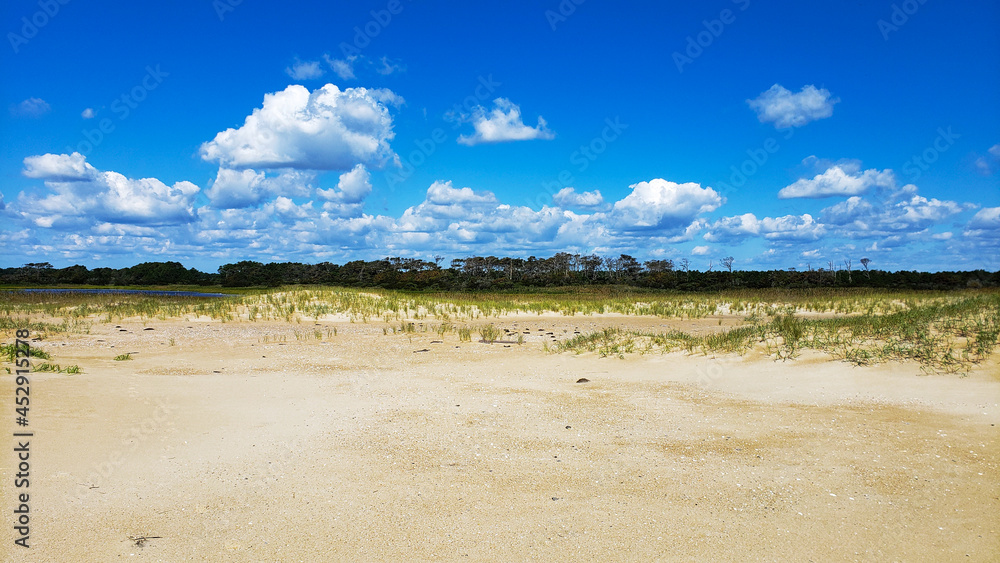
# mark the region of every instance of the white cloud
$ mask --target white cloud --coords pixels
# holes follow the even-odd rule
[[[85,119],[91,119],[95,117],[95,111],[91,108],[88,107],[83,110],[81,114],[81,117]]]
[[[800,179],[779,191],[778,197],[782,199],[795,198],[820,198],[836,196],[855,196],[866,192],[873,187],[890,187],[895,185],[895,177],[891,170],[880,171],[871,169],[860,172],[858,167],[846,164],[832,166],[825,171],[811,179]]]
[[[380,64],[376,69],[377,74],[388,75],[405,70],[405,67],[400,63],[392,60],[385,56],[384,56],[379,60]]]
[[[163,224],[182,223],[192,220],[194,199],[201,188],[189,182],[182,181],[169,186],[154,178],[132,179],[113,171],[96,171],[78,152],[71,155],[55,155],[51,154],[29,157],[24,160],[24,176],[41,179],[53,193],[41,198],[22,194],[19,207],[24,217],[32,217],[36,225],[53,226],[57,224],[72,225],[95,219],[111,223],[142,224]]]
[[[984,208],[979,210],[968,223],[969,230],[979,230],[1000,231],[1000,207],[993,207],[991,208]]]
[[[307,80],[316,79],[322,76],[324,72],[320,66],[320,61],[301,61],[297,59],[291,67],[286,67],[285,71],[293,80]]]
[[[224,168],[220,168],[215,179],[205,193],[213,206],[221,209],[242,208],[255,206],[278,195],[293,196],[308,196],[315,176],[309,172],[286,170],[277,175],[268,176],[265,172],[259,172],[252,169],[235,170]]]
[[[779,84],[775,84],[756,98],[746,101],[757,114],[760,123],[773,123],[776,128],[801,127],[812,121],[830,117],[833,112],[833,105],[839,102],[839,99],[832,99],[829,91],[825,89],[818,89],[813,85],[804,86],[799,93],[793,93]]]
[[[496,98],[494,102],[494,108],[488,112],[483,106],[478,106],[472,110],[472,115],[463,119],[472,123],[475,133],[471,135],[462,135],[458,137],[458,143],[470,146],[483,143],[492,143],[541,139],[550,140],[555,138],[555,134],[548,129],[546,121],[539,115],[536,127],[527,126],[523,123],[519,106],[504,98]]]
[[[822,211],[822,222],[839,227],[838,231],[845,235],[854,237],[881,236],[896,232],[914,232],[921,231],[941,222],[963,211],[966,207],[952,201],[927,198],[917,195],[915,186],[907,185],[888,195],[884,200],[874,203],[857,196],[848,199]]]
[[[32,97],[10,107],[11,113],[16,116],[35,118],[41,117],[50,111],[52,107],[44,100],[36,97]]]
[[[766,239],[773,240],[814,240],[826,235],[826,228],[809,214],[801,215],[788,215],[774,218],[766,217],[761,220],[761,231]]]
[[[604,205],[604,199],[599,190],[578,193],[571,187],[566,187],[553,195],[553,202],[560,207],[596,208]]]
[[[213,140],[202,145],[199,153],[205,161],[214,161],[227,168],[287,168],[313,170],[348,170],[359,163],[379,166],[394,156],[388,143],[394,136],[391,117],[385,104],[399,104],[403,100],[390,91],[361,88],[348,88],[342,91],[331,83],[311,92],[301,85],[289,85],[285,90],[265,95],[262,107],[254,109],[239,129],[228,129],[217,134]]]
[[[726,217],[718,220],[711,226],[711,230],[704,235],[705,240],[713,242],[739,240],[751,236],[759,235],[761,230],[761,224],[757,217],[752,213],[746,213],[738,216]]]
[[[363,165],[357,164],[352,170],[341,175],[336,189],[324,190],[318,190],[318,195],[327,201],[345,203],[358,203],[363,201],[372,191],[372,186],[370,180],[370,174]]]
[[[96,169],[87,162],[85,156],[75,151],[72,155],[45,153],[47,154],[26,157],[23,161],[24,167],[22,174],[29,178],[43,179],[53,181],[77,181],[84,180],[94,177],[97,173]]]
[[[747,213],[738,216],[728,217],[720,219],[710,226],[710,230],[704,235],[704,239],[711,242],[732,242],[755,236],[761,236],[768,240],[814,240],[826,235],[826,228],[809,214],[758,218],[752,213]]]
[[[702,246],[696,246],[691,249],[691,254],[697,256],[704,256],[709,254],[711,250],[709,246],[700,245]]]
[[[724,200],[713,188],[702,188],[698,183],[689,183],[679,184],[662,179],[655,179],[631,185],[632,192],[624,198],[615,203],[612,211],[617,227],[626,231],[647,229],[674,230],[688,226],[700,214],[713,211],[722,205]]]
[[[354,65],[358,59],[358,55],[352,55],[348,56],[344,59],[333,59],[328,55],[324,55],[325,60],[331,69],[343,80],[351,80],[356,78],[354,71]]]
[[[256,205],[262,202],[269,194],[265,186],[265,174],[251,169],[235,170],[220,168],[215,179],[206,191],[207,196],[216,208],[240,208]]]
[[[317,195],[326,201],[323,206],[324,210],[343,217],[356,217],[361,215],[365,200],[372,190],[369,173],[364,166],[359,164],[350,171],[341,175],[336,189],[322,190],[317,190]]]

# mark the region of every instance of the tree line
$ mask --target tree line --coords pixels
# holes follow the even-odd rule
[[[863,257],[857,269],[849,259],[840,264],[828,262],[827,267],[777,270],[733,270],[734,259],[730,256],[721,259],[719,269],[713,260],[705,271],[694,269],[688,259],[640,261],[629,255],[605,256],[560,253],[547,258],[525,258],[477,256],[452,260],[445,265],[439,255],[432,261],[411,258],[391,257],[371,261],[355,260],[344,264],[242,261],[221,266],[215,274],[184,267],[180,262],[148,262],[125,268],[87,268],[81,265],[57,269],[47,262],[26,264],[20,267],[0,269],[0,284],[41,286],[56,285],[126,286],[135,285],[190,285],[236,287],[273,287],[282,285],[313,284],[412,290],[485,290],[496,291],[564,286],[619,285],[683,291],[707,291],[740,288],[756,289],[771,288],[855,287],[941,290],[1000,286],[1000,273],[982,270],[949,272],[887,271],[870,268],[872,261]]]

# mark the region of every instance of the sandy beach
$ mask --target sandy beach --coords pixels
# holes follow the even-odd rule
[[[298,324],[176,320],[95,324],[89,334],[54,335],[37,344],[62,364],[79,364],[83,374],[34,374],[31,380],[31,550],[14,546],[12,529],[14,457],[8,445],[1,469],[5,561],[422,561],[426,560],[575,561],[729,560],[808,561],[995,561],[1000,553],[1000,369],[995,356],[966,375],[922,375],[917,365],[897,363],[861,368],[809,351],[786,363],[763,357],[656,354],[614,358],[546,352],[544,342],[606,326],[668,326],[690,331],[720,330],[718,321],[666,321],[655,318],[523,316],[496,319],[509,335],[492,345],[429,332],[383,334],[384,324],[329,319]],[[0,391],[2,404],[13,403],[13,380],[7,376]],[[12,414],[3,418],[8,437],[16,430]],[[133,360],[112,360],[128,352]]]

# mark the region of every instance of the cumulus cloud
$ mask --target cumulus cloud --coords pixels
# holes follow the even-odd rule
[[[812,121],[830,117],[833,112],[833,107],[840,99],[831,98],[831,93],[825,89],[818,89],[813,85],[804,86],[799,93],[793,93],[779,84],[775,84],[756,98],[746,101],[757,114],[760,123],[773,123],[776,128],[780,129],[803,126]]]
[[[239,129],[228,129],[202,145],[200,151],[202,158],[228,168],[287,168],[309,170],[348,170],[359,163],[380,166],[393,156],[388,142],[394,137],[392,122],[386,104],[401,104],[402,99],[390,91],[381,89],[349,88],[342,90],[331,83],[311,92],[301,85],[292,85],[281,91],[265,95],[262,107],[254,109]]]
[[[713,242],[732,242],[755,236],[761,236],[768,240],[814,240],[826,235],[826,229],[824,225],[808,214],[758,218],[751,212],[737,216],[727,217],[718,220],[711,226],[709,231],[704,235],[704,239]]]
[[[481,254],[493,249],[505,253],[520,250],[536,251],[552,248],[567,250],[593,244],[601,237],[608,237],[608,231],[595,215],[580,215],[559,208],[545,207],[537,211],[524,206],[516,206],[500,203],[492,192],[453,187],[451,182],[435,182],[428,190],[424,201],[406,210],[394,223],[388,243],[395,246],[407,245],[411,248]]]
[[[800,179],[779,191],[778,197],[782,199],[797,198],[820,198],[838,196],[853,196],[862,194],[874,187],[889,187],[895,185],[895,177],[891,170],[880,171],[872,169],[861,172],[858,166],[850,164],[832,165],[826,171],[810,179]]]
[[[363,207],[364,201],[372,190],[369,171],[359,164],[350,171],[340,175],[337,188],[326,190],[317,190],[317,195],[326,201],[323,206],[324,210],[340,216],[356,216],[360,215]]]
[[[917,194],[917,188],[912,185],[907,185],[879,200],[874,202],[855,196],[823,210],[822,215],[823,222],[840,227],[841,232],[851,237],[882,236],[897,232],[918,232],[940,223],[968,208],[953,201],[926,198]]]
[[[325,200],[333,202],[350,203],[358,203],[364,200],[372,191],[372,186],[370,180],[370,174],[364,166],[360,164],[355,166],[352,170],[341,175],[336,189],[324,190],[318,190],[318,195]]]
[[[604,203],[604,198],[599,190],[581,192],[577,193],[573,187],[566,187],[553,195],[553,202],[560,207],[595,208],[601,207]]]
[[[555,138],[555,134],[548,129],[546,121],[539,115],[536,127],[523,124],[520,107],[505,98],[496,98],[494,102],[494,108],[488,112],[483,106],[478,106],[472,110],[471,116],[466,116],[464,120],[472,123],[475,131],[472,135],[462,135],[458,137],[458,143],[470,146],[483,143],[493,143],[541,139],[550,140]]]
[[[32,97],[10,107],[12,115],[21,117],[36,118],[43,116],[51,110],[51,106],[44,100],[36,97]]]
[[[980,236],[987,235],[993,237],[1000,236],[1000,207],[992,207],[980,209],[969,222],[965,234],[968,236]]]
[[[213,206],[221,209],[242,208],[255,206],[278,195],[293,196],[307,196],[311,190],[312,183],[315,179],[314,173],[292,170],[286,170],[276,175],[269,176],[265,173],[250,169],[236,170],[220,168],[215,179],[211,183],[205,193]]]
[[[251,169],[235,170],[220,168],[215,179],[205,193],[215,207],[222,208],[240,208],[255,205],[262,201],[269,195],[265,185],[265,174]]]
[[[49,154],[25,158],[24,176],[43,180],[52,193],[43,197],[22,195],[20,208],[24,217],[30,216],[36,226],[49,227],[59,224],[72,225],[78,224],[80,219],[130,224],[170,224],[191,221],[194,216],[193,205],[200,188],[190,182],[182,181],[169,186],[154,178],[132,179],[113,171],[99,171],[87,163],[82,155],[75,153],[71,155],[57,155]]]
[[[746,213],[741,215],[721,218],[712,224],[711,230],[704,235],[705,239],[713,242],[739,240],[751,236],[755,236],[760,234],[761,226],[760,220],[752,213]]]
[[[61,182],[85,180],[94,177],[97,173],[96,169],[87,162],[85,156],[77,152],[68,155],[47,153],[43,155],[29,156],[23,160],[24,166],[22,173],[25,177]]]
[[[84,109],[81,113],[81,117],[85,119],[91,119],[95,117],[95,111],[93,110],[94,109],[89,107]]]
[[[295,80],[308,80],[320,78],[324,73],[319,61],[303,61],[296,59],[295,63],[285,69],[286,74]]]
[[[715,210],[723,204],[724,200],[713,188],[702,188],[698,183],[689,183],[679,184],[662,179],[654,179],[631,185],[632,192],[614,204],[612,212],[616,226],[623,230],[661,230],[672,231],[690,225],[698,215]]]

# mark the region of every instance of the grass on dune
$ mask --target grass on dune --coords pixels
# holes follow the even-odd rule
[[[631,352],[668,352],[682,350],[691,353],[729,353],[744,354],[755,347],[778,359],[793,358],[803,349],[819,350],[857,365],[867,365],[891,361],[917,361],[925,371],[952,373],[962,372],[987,359],[997,346],[1000,333],[1000,295],[994,293],[955,294],[948,298],[935,297],[920,301],[909,301],[906,308],[884,314],[865,313],[827,318],[802,318],[792,314],[778,313],[767,320],[758,317],[754,322],[718,333],[697,337],[678,332],[656,333],[610,329],[576,337],[556,345],[556,351],[595,352],[603,356],[622,356]]]
[[[558,342],[553,351],[591,351],[608,356],[681,350],[691,353],[745,353],[757,347],[778,359],[793,357],[807,347],[859,365],[896,360],[916,360],[929,370],[960,371],[987,358],[996,347],[1000,322],[1000,292],[993,290],[942,292],[891,291],[866,289],[748,290],[695,294],[610,286],[574,288],[552,288],[531,292],[411,292],[376,289],[303,286],[247,291],[220,298],[110,294],[61,294],[0,292],[0,332],[24,327],[40,335],[65,332],[88,332],[93,323],[138,320],[206,317],[221,322],[275,322],[298,323],[338,314],[355,322],[385,322],[384,334],[411,333],[431,330],[440,336],[455,331],[460,341],[471,341],[474,332],[485,342],[497,341],[500,329],[484,320],[501,318],[505,315],[554,313],[566,316],[604,314],[657,317],[667,319],[695,319],[726,315],[743,319],[741,326],[702,337],[674,331],[662,333],[608,329]]]

